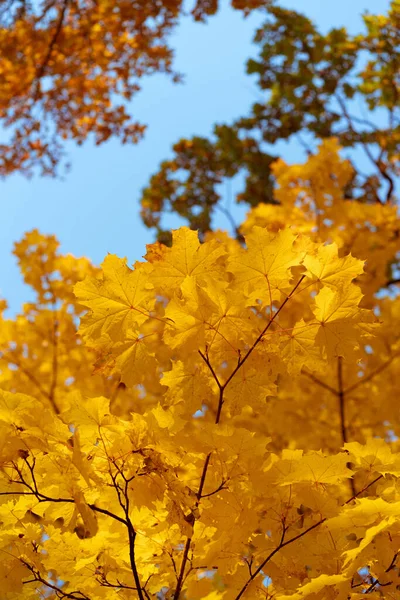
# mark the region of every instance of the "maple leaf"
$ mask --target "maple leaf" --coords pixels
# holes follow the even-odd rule
[[[364,272],[364,262],[349,255],[342,258],[338,258],[338,248],[336,242],[328,245],[319,247],[316,256],[309,255],[304,258],[304,265],[307,269],[306,276],[311,278],[316,281],[333,288],[337,287],[342,288],[349,284],[356,278]]]
[[[316,343],[322,346],[327,353],[329,357],[351,355],[360,345],[362,339],[371,335],[374,328],[374,318],[369,311],[357,308],[363,296],[360,288],[354,285],[350,285],[343,288],[333,289],[329,287],[322,288],[315,299],[315,305],[314,314],[320,324],[316,339]]]
[[[165,330],[164,339],[173,349],[179,347],[188,351],[196,351],[200,348],[204,348],[206,332],[210,329],[209,318],[217,309],[206,289],[202,289],[197,283],[195,278],[189,277],[184,280],[181,286],[181,298],[177,297],[173,298],[169,304],[165,313],[167,318],[173,323],[173,327],[169,327]]]
[[[161,383],[169,388],[168,392],[165,397],[166,405],[174,405],[180,403],[184,403],[184,409],[193,414],[202,408],[203,404],[207,404],[212,393],[212,380],[204,367],[195,363],[190,365],[181,361],[176,361],[172,366],[172,370],[164,372]]]
[[[294,251],[293,245],[296,237],[289,229],[281,231],[274,235],[266,230],[256,226],[251,233],[246,236],[247,250],[240,250],[228,259],[228,269],[234,274],[237,285],[243,286],[250,297],[251,301],[261,300],[264,305],[268,305],[273,300],[280,299],[282,288],[287,288],[290,278],[290,268],[301,264],[303,257]]]
[[[287,333],[280,336],[280,351],[287,362],[288,372],[294,376],[299,374],[305,365],[314,370],[321,362],[320,352],[316,346],[315,342],[317,334],[317,325],[306,323],[303,318],[290,330]]]
[[[155,304],[155,298],[152,285],[149,283],[147,274],[138,267],[133,271],[128,268],[125,261],[109,254],[103,264],[103,276],[99,279],[90,278],[75,285],[75,293],[80,303],[89,308],[90,312],[81,320],[80,331],[84,337],[95,340],[104,334],[108,334],[114,341],[125,341],[124,336],[128,332],[137,330],[149,316]]]
[[[383,439],[377,438],[371,438],[364,445],[357,442],[345,443],[344,448],[351,454],[351,460],[361,468],[368,472],[377,472],[384,475],[391,474],[398,476],[400,473],[400,463],[397,453],[393,453],[391,447]]]
[[[322,574],[304,585],[295,593],[290,595],[282,594],[277,595],[277,599],[282,600],[301,600],[313,594],[317,594],[323,590],[332,586],[338,587],[337,586],[346,581],[347,577],[342,574],[336,574],[328,575]]]
[[[285,475],[282,479],[280,485],[289,485],[306,481],[312,482],[314,484],[331,484],[338,483],[344,478],[348,478],[352,476],[352,471],[346,467],[348,460],[345,454],[339,454],[335,456],[326,456],[319,452],[313,452],[303,456],[302,451],[298,451],[292,452],[288,450],[283,452],[282,459],[290,464],[290,472]]]
[[[152,279],[163,293],[171,294],[175,290],[182,285],[186,277],[190,277],[198,284],[209,283],[213,280],[222,278],[223,271],[221,259],[226,253],[222,245],[215,240],[212,240],[206,244],[200,244],[197,233],[185,227],[172,232],[173,239],[172,248],[166,248],[165,246],[157,247],[157,251],[152,247],[148,247],[148,252],[145,257],[153,267]]]

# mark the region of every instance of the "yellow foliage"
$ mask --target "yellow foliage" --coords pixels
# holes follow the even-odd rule
[[[400,312],[398,295],[381,291],[387,268],[395,259],[400,243],[394,233],[400,226],[394,207],[347,202],[340,191],[350,175],[349,165],[340,159],[333,140],[304,166],[275,166],[283,204],[278,209],[258,206],[243,225],[244,245],[219,232],[207,235],[203,244],[187,227],[174,232],[172,248],[150,244],[144,261],[128,267],[125,261],[109,254],[99,270],[85,260],[59,254],[56,240],[31,231],[15,248],[24,276],[37,295],[14,320],[1,317],[0,417],[0,587],[5,600],[42,597],[82,600],[167,598],[171,600],[197,598],[229,600],[269,598],[280,600],[358,600],[369,592],[396,599],[400,545],[400,419],[394,405],[398,386]],[[325,192],[326,172],[336,172]]]

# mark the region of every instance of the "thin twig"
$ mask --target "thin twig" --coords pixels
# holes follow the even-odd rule
[[[386,195],[385,202],[388,203],[390,202],[394,189],[394,183],[393,179],[387,172],[387,168],[380,159],[375,159],[367,143],[360,141],[362,147],[366,155],[376,168],[384,179],[388,182],[388,188]],[[339,104],[351,132],[357,135],[359,135],[354,126],[352,118],[348,112],[347,108],[345,103],[339,94],[335,94],[335,97]],[[377,199],[379,203],[383,204],[382,200],[377,195]]]
[[[337,374],[338,380],[338,393],[339,407],[340,423],[342,446],[348,442],[348,437],[346,425],[345,402],[345,394],[343,386],[343,367],[342,358],[340,355],[338,358],[338,370]],[[349,480],[350,488],[353,495],[357,494],[356,493],[355,482],[352,476]],[[347,464],[347,468],[351,470],[353,465],[349,462]]]
[[[55,398],[55,394],[57,385],[58,371],[58,324],[56,306],[56,299],[52,291],[53,299],[52,303],[53,313],[52,342],[53,348],[52,373],[52,377],[48,396],[51,403],[54,409],[56,414],[60,414],[60,411],[57,405]]]
[[[56,26],[54,33],[50,41],[46,55],[44,59],[41,64],[36,71],[36,73],[31,85],[32,85],[36,82],[39,82],[41,78],[45,75],[45,72],[51,58],[54,49],[56,45],[63,26],[64,21],[66,12],[69,2],[69,0],[64,0]],[[37,95],[37,91],[36,89],[35,95]]]
[[[302,373],[304,375],[311,379],[313,382],[320,386],[329,391],[336,396],[338,395],[338,391],[316,377],[311,373],[307,371],[303,370]]]
[[[54,503],[70,503],[75,504],[75,500],[71,498],[54,498],[46,495],[38,491],[37,483],[34,474],[32,484],[29,484],[25,479],[21,471],[15,463],[12,464],[20,479],[19,481],[15,481],[12,483],[20,483],[26,487],[30,492],[19,492],[15,491],[7,492],[1,492],[0,496],[12,496],[16,495],[18,496],[22,495],[26,496],[30,495],[35,497],[39,503],[47,502]],[[94,511],[109,517],[125,525],[126,525],[126,521],[122,518],[106,509],[103,509],[91,503],[86,505]]]
[[[35,579],[32,579],[21,582],[25,585],[31,583],[38,582],[53,590],[58,598],[66,598],[72,600],[90,600],[90,598],[85,594],[83,592],[77,591],[68,592],[63,590],[58,586],[46,580],[41,576],[39,571],[23,559],[19,558],[20,562],[31,572]]]
[[[383,371],[386,367],[390,365],[392,361],[400,356],[400,352],[396,353],[386,361],[367,375],[363,377],[358,381],[344,390],[344,394],[348,394],[353,391],[361,385],[365,384],[372,379],[377,375]]]
[[[277,310],[270,318],[267,324],[247,352],[243,358],[238,361],[237,365],[226,380],[222,385],[211,364],[207,355],[199,350],[200,355],[207,365],[219,388],[219,394],[218,405],[215,423],[217,425],[220,421],[224,400],[223,395],[226,388],[239,370],[249,357],[253,351],[262,339],[279,314],[295,292],[305,277],[303,274],[290,293],[285,299]],[[185,578],[185,572],[192,541],[192,536],[187,538],[184,549],[177,585],[174,593],[173,600],[178,600],[180,595]],[[209,464],[210,463],[211,453],[209,453],[206,458],[201,477],[199,488],[197,494],[196,509],[200,502]]]
[[[327,521],[327,517],[324,517],[304,531],[286,541],[284,541],[282,536],[280,541],[276,548],[263,560],[259,566],[248,579],[234,600],[239,600],[245,592],[250,584],[272,558],[283,548],[300,539]],[[344,503],[343,506],[348,504],[355,499],[384,476],[380,475]]]
[[[378,584],[379,586],[380,587],[384,587],[392,584],[393,582],[392,581],[384,583],[380,583],[379,579],[375,579],[375,580],[364,593],[368,594],[369,593],[370,593],[375,589]],[[389,572],[396,566],[396,562],[399,552],[396,552],[393,557],[391,562],[387,569],[386,568],[385,573]]]

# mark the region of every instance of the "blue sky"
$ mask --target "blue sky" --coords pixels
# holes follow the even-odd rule
[[[13,243],[21,238],[25,231],[35,228],[58,237],[63,252],[87,256],[98,265],[108,252],[127,257],[130,264],[145,254],[145,244],[153,241],[152,233],[143,226],[138,215],[140,192],[163,159],[170,157],[172,144],[181,137],[210,134],[215,122],[228,122],[245,113],[257,97],[256,87],[244,72],[245,60],[256,53],[250,39],[261,17],[253,15],[244,20],[239,13],[226,8],[205,25],[194,23],[189,19],[184,20],[171,41],[176,53],[175,69],[185,74],[185,84],[173,85],[165,76],[155,76],[143,82],[143,90],[132,102],[132,112],[138,120],[149,125],[145,140],[135,146],[124,146],[113,140],[100,147],[87,143],[79,148],[71,144],[68,150],[72,168],[63,180],[36,177],[30,180],[16,174],[0,183],[3,207],[0,228],[0,297],[6,298],[10,307],[9,316],[18,312],[22,303],[30,299],[29,291],[23,284],[14,258],[11,254]],[[361,12],[384,12],[389,4],[389,0],[282,0],[282,6],[302,11],[312,18],[323,30],[344,24],[352,33],[361,29]],[[289,144],[284,147],[284,158],[291,162],[299,157],[296,145]],[[223,219],[217,222],[220,227],[227,227]]]

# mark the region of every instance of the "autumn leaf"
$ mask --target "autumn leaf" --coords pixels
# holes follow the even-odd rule
[[[76,284],[75,291],[79,302],[89,308],[90,312],[82,319],[81,332],[83,336],[93,338],[99,337],[103,334],[108,334],[116,341],[123,341],[125,332],[137,329],[149,316],[155,302],[153,287],[148,281],[145,273],[138,269],[131,271],[126,265],[125,261],[109,254],[103,264],[103,277],[99,279],[93,279]]]

